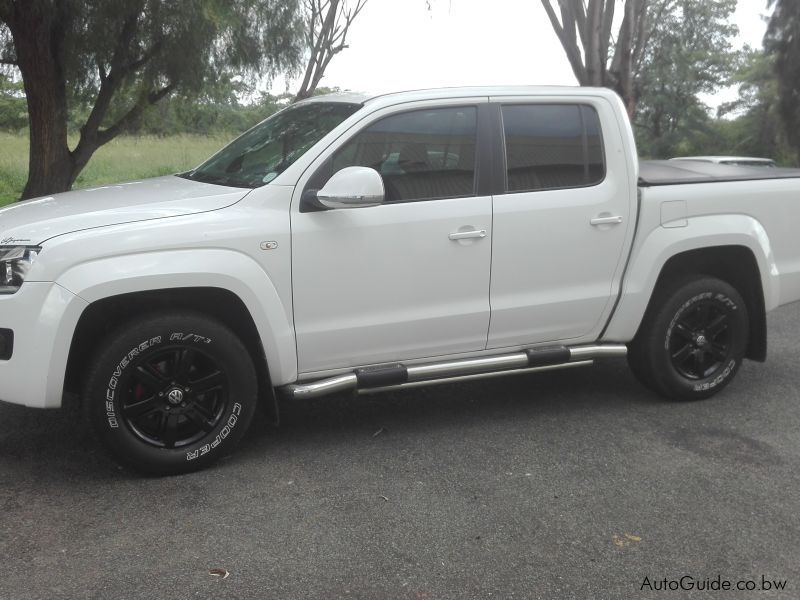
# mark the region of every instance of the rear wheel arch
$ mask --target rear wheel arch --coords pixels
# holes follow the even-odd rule
[[[749,337],[745,357],[752,360],[763,362],[767,354],[767,331],[765,302],[761,276],[757,260],[752,250],[746,246],[734,245],[727,245],[695,249],[683,252],[670,257],[661,269],[641,322],[645,323],[650,315],[659,308],[659,304],[667,293],[687,277],[692,275],[713,277],[728,283],[736,289],[744,300],[749,317]]]

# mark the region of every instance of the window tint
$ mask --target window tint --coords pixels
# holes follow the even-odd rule
[[[605,174],[600,126],[596,111],[592,107],[581,105],[509,105],[502,108],[506,147],[507,165],[507,190],[512,192],[588,186],[601,182]]]
[[[394,202],[469,196],[474,194],[476,130],[477,111],[474,106],[413,111],[388,117],[373,124],[358,134],[334,155],[328,176],[347,166],[364,166],[373,168],[381,174],[386,191],[385,203]]]

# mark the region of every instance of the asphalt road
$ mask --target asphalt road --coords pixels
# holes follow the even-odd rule
[[[339,396],[285,406],[283,427],[275,431],[261,418],[235,454],[206,471],[182,477],[146,479],[120,469],[102,453],[75,410],[44,412],[0,404],[0,599],[143,598],[395,599],[717,597],[800,598],[800,303],[770,315],[770,358],[766,364],[746,363],[733,385],[715,399],[697,403],[665,403],[639,387],[622,360],[582,369],[366,397]],[[665,578],[717,579],[727,580],[787,579],[787,592],[649,592]],[[225,580],[209,575],[209,568],[224,568],[231,574]]]

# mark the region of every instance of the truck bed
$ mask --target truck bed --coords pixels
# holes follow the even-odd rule
[[[800,169],[788,168],[756,167],[719,164],[699,161],[695,162],[662,160],[639,161],[639,186],[646,187],[730,181],[764,180],[773,179],[800,178]]]

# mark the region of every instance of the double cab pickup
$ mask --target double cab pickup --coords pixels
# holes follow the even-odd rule
[[[203,467],[231,449],[247,430],[259,399],[273,403],[276,393],[305,399],[346,390],[369,393],[485,377],[579,367],[601,357],[624,356],[643,385],[666,398],[692,401],[716,394],[732,381],[745,358],[763,362],[767,353],[766,312],[800,298],[800,171],[689,161],[639,162],[625,107],[612,91],[592,88],[498,87],[414,91],[375,96],[347,95],[321,96],[286,107],[239,137],[199,167],[185,173],[32,199],[0,210],[0,399],[32,407],[57,408],[66,392],[80,394],[101,441],[121,463],[148,473],[180,473]]]

